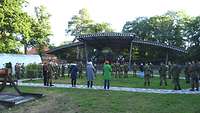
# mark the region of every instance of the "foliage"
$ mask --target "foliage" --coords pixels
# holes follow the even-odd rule
[[[147,40],[159,42],[164,43],[168,45],[171,45],[184,48],[187,48],[187,39],[186,32],[188,28],[186,27],[189,22],[192,21],[190,16],[189,16],[183,11],[178,11],[176,12],[172,11],[168,11],[168,12],[162,15],[155,16],[147,18],[148,17],[139,17],[132,21],[128,21],[124,26],[122,32],[128,33],[132,32],[139,36],[141,40]],[[154,58],[160,58],[161,56],[164,57],[166,53],[162,51],[158,50],[159,52],[159,54],[153,53],[151,49],[147,51],[147,54],[143,52],[146,51],[144,48],[139,48],[139,57],[145,58],[145,54],[148,56],[146,57],[151,59]]]
[[[189,47],[188,50],[189,50],[189,54],[190,60],[200,60],[199,57],[200,59],[200,16],[198,16],[191,19],[193,20],[189,22],[188,21],[186,29],[186,33],[185,33],[187,38],[188,42],[187,42]]]
[[[25,68],[25,74],[26,74],[25,78],[35,78],[42,77],[42,65],[37,64],[33,63],[35,64],[28,64]]]
[[[100,23],[95,23],[90,17],[88,10],[85,8],[84,8],[80,10],[79,11],[78,15],[74,15],[68,23],[68,29],[67,27],[66,32],[72,35],[72,36],[76,36],[82,34],[87,34],[101,32],[109,32],[113,31],[110,25],[110,24],[104,22]]]
[[[46,8],[43,6],[39,6],[41,7],[36,7],[35,10],[35,14],[36,12],[37,19],[31,21],[33,21],[32,27],[32,31],[35,33],[31,36],[34,37],[30,42],[30,45],[35,47],[37,48],[40,55],[45,51],[43,50],[45,46],[49,45],[49,38],[48,38],[51,34],[52,36],[51,32],[50,21],[49,23],[50,14],[46,12]]]
[[[28,47],[33,46],[39,48],[43,45],[44,45],[44,42],[48,42],[48,37],[50,34],[49,15],[45,11],[43,6],[42,8],[42,6],[37,9],[39,9],[37,18],[31,17],[27,12],[23,11],[24,4],[27,4],[26,0],[1,0],[0,5],[0,52],[13,53],[19,52],[19,48],[23,45],[25,49],[25,54],[26,52]]]
[[[21,17],[25,16],[22,11],[22,5],[24,2],[24,0],[1,0],[0,5],[0,52],[8,52],[6,53],[16,52],[18,51],[18,47],[20,44],[18,41],[17,43],[16,34],[20,32],[19,27],[17,26],[21,26],[22,23],[20,22],[22,21]]]

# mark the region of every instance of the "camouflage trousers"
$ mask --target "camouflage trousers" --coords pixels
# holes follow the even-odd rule
[[[164,81],[165,85],[166,87],[167,85],[166,75],[160,75],[160,85],[161,87]]]
[[[144,84],[146,87],[147,83],[149,87],[150,85],[150,78],[151,78],[150,74],[146,74],[145,76],[144,74]]]
[[[176,79],[173,79],[174,86],[174,90],[181,90],[180,83],[180,82],[179,78],[174,78]]]
[[[192,89],[196,88],[197,91],[199,88],[199,77],[191,77],[191,85]]]

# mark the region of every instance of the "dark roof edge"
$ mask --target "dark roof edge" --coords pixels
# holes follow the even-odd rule
[[[182,48],[177,47],[172,45],[168,45],[164,43],[159,43],[151,41],[137,40],[132,40],[133,43],[138,43],[145,44],[149,45],[158,46],[170,49],[184,53],[187,53],[187,51]]]
[[[68,44],[67,44],[56,47],[46,52],[48,54],[52,53],[58,50],[60,50],[66,48],[79,46],[85,44],[82,42],[76,42]]]

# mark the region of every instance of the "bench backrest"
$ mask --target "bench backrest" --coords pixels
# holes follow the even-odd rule
[[[0,77],[3,77],[8,76],[8,69],[4,68],[2,69],[0,69]]]

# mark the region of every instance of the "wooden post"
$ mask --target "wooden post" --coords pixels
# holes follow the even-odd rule
[[[131,69],[131,65],[132,55],[132,49],[133,43],[131,41],[131,46],[129,52],[129,71]]]
[[[88,56],[87,49],[87,45],[85,41],[84,43],[85,55],[86,61],[86,65],[88,61]]]

